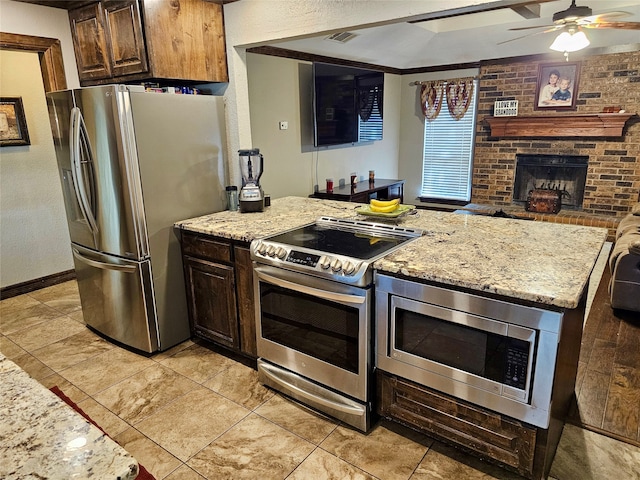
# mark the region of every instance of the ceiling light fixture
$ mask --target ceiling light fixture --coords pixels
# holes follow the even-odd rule
[[[587,47],[590,43],[584,32],[571,29],[562,33],[556,38],[549,48],[556,51],[563,52],[568,62],[568,52],[572,52],[580,50]]]

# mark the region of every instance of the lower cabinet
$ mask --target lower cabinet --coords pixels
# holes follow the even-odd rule
[[[248,245],[236,245],[230,240],[183,231],[181,236],[183,263],[190,324],[192,335],[215,343],[256,358],[255,321],[252,270]]]
[[[480,457],[494,461],[528,478],[532,478],[534,471],[534,458],[538,429],[479,407],[461,401],[393,375],[377,370],[377,393],[378,411],[380,415],[465,449]]]

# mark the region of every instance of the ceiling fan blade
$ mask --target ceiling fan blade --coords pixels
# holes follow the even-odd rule
[[[510,28],[509,31],[517,31],[534,29],[543,28],[553,28],[554,30],[562,28],[565,26],[563,25],[540,25],[538,26],[521,27],[515,28]]]
[[[640,22],[598,22],[600,23],[585,24],[580,26],[582,27],[592,29],[612,29],[635,30],[640,30]]]
[[[546,33],[548,33],[557,30],[554,28],[552,28],[547,30],[531,33],[507,40],[500,42],[496,44],[499,45],[507,43],[524,38]]]
[[[577,23],[581,24],[602,23],[607,21],[610,19],[623,17],[631,15],[629,12],[619,11],[611,11],[613,12],[608,12],[596,15],[581,18],[577,20]]]

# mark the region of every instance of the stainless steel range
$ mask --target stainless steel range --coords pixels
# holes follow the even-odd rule
[[[423,233],[419,230],[371,222],[321,217],[314,223],[274,236],[252,242],[251,255],[254,262],[254,280],[257,326],[258,373],[261,382],[363,431],[367,431],[370,425],[372,389],[370,378],[373,366],[371,328],[373,308],[373,262]]]

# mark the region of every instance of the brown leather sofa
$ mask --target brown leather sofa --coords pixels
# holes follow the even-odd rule
[[[613,308],[640,312],[640,202],[634,205],[630,214],[620,221],[616,231],[616,239],[609,258],[609,265],[611,273],[611,278],[609,289],[611,304]]]

